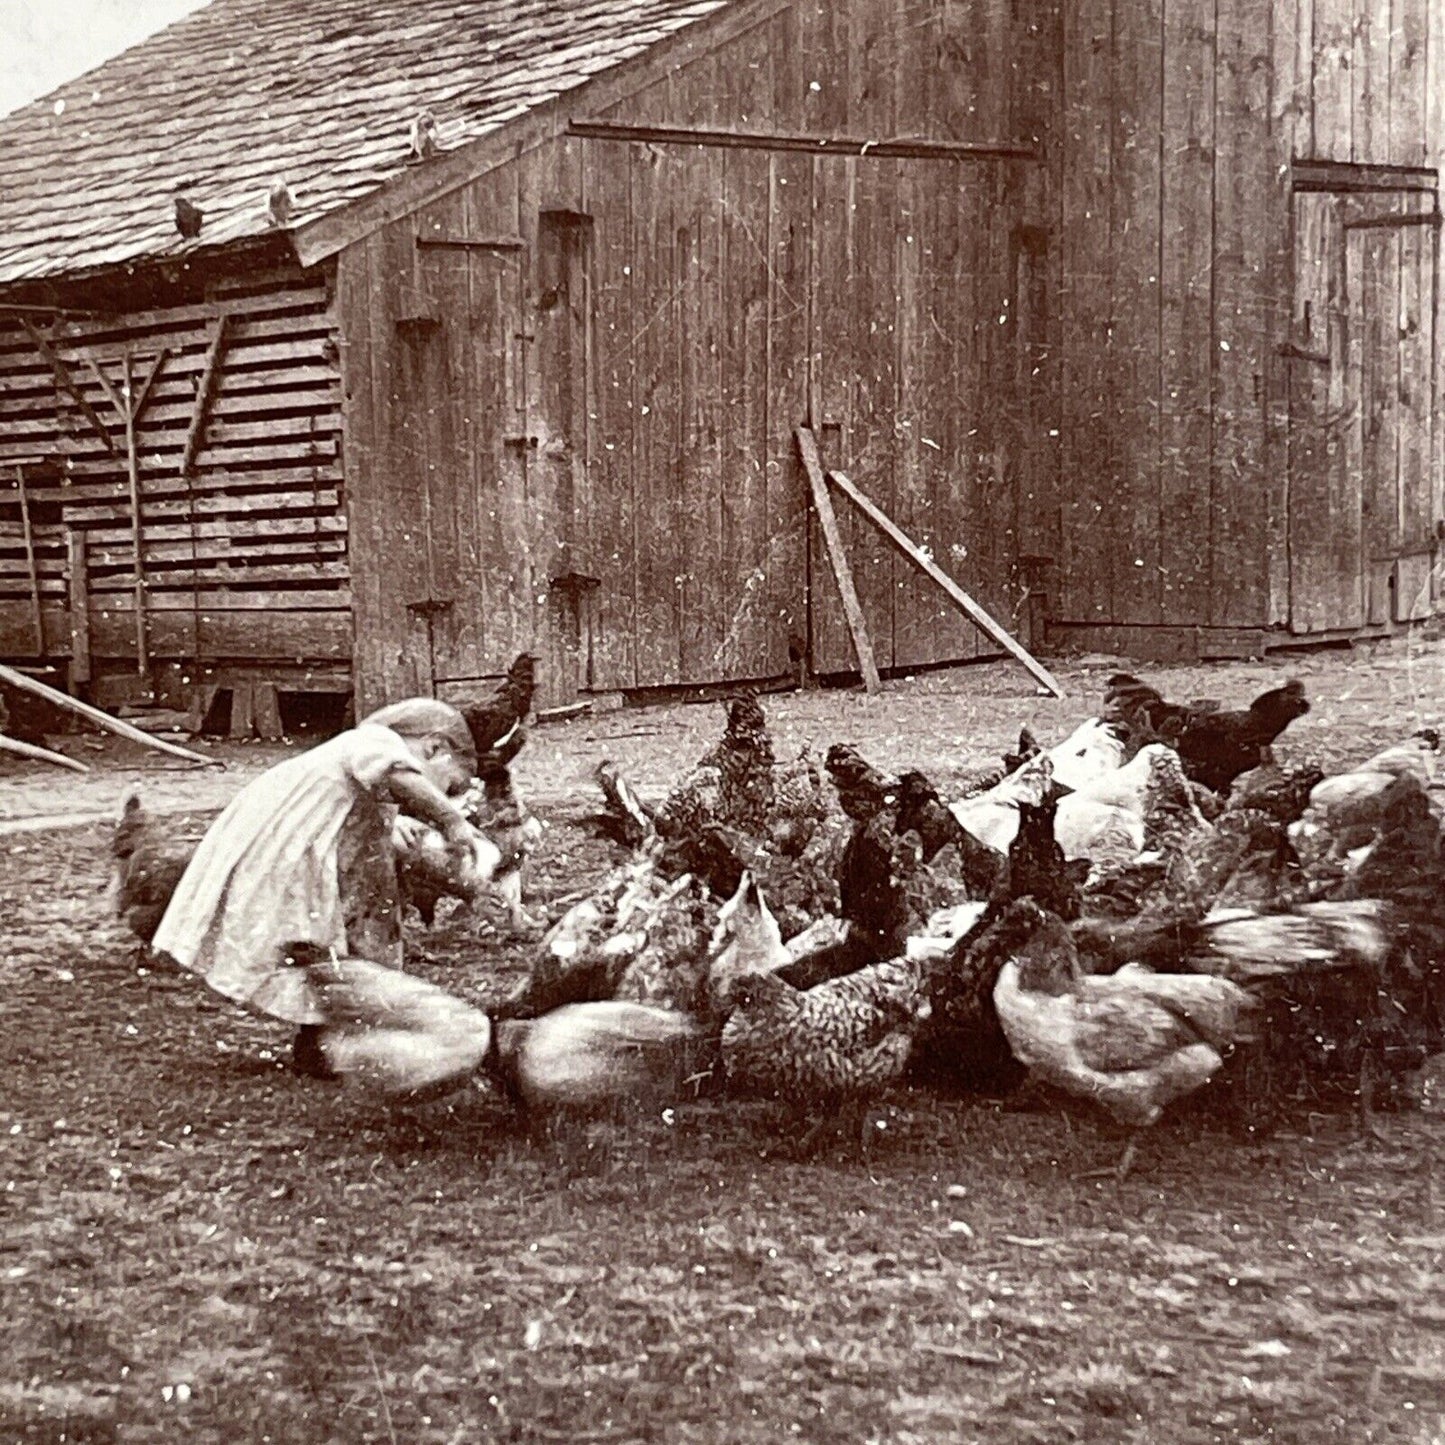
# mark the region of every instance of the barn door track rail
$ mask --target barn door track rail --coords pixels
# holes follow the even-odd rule
[[[568,133],[578,138],[733,149],[801,152],[818,155],[957,161],[1040,161],[1041,153],[1036,147],[1006,143],[949,141],[905,138],[872,138],[790,132],[755,132],[621,123],[576,118],[568,123]]]
[[[814,502],[868,690],[876,691],[880,685],[872,650],[824,480],[846,497],[879,532],[916,568],[941,589],[952,605],[1023,665],[1040,684],[1058,698],[1066,696],[1062,685],[1039,661],[904,533],[859,487],[840,471],[822,472],[815,435],[808,426],[796,430],[797,444],[808,475]]]

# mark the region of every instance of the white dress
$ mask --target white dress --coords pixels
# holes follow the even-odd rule
[[[400,771],[421,773],[421,764],[398,734],[383,726],[364,723],[267,771],[245,787],[211,825],[181,879],[154,938],[154,947],[203,977],[211,989],[261,1012],[296,1024],[318,1024],[325,1020],[306,970],[285,963],[285,949],[291,944],[309,944],[348,955],[347,900],[340,859],[348,819],[364,827],[363,847],[387,852],[388,809],[379,806],[386,781]],[[392,957],[374,960],[400,967],[399,937]]]

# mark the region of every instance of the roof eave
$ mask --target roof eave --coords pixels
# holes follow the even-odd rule
[[[395,221],[456,190],[483,174],[563,134],[580,107],[596,112],[629,96],[711,49],[748,31],[790,8],[794,0],[740,0],[688,24],[629,59],[612,66],[473,141],[391,179],[364,197],[291,232],[292,245],[303,268],[325,260]]]

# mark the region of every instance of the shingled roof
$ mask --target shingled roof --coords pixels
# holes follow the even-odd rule
[[[290,227],[301,227],[368,195],[419,163],[410,161],[410,123],[424,108],[434,116],[443,152],[475,141],[731,2],[727,0],[212,0],[211,4],[69,84],[0,120],[0,283],[60,276],[145,259],[168,258],[268,232],[267,194],[275,179],[285,179],[296,200]],[[206,214],[201,236],[188,242],[176,230],[172,196],[178,185]]]

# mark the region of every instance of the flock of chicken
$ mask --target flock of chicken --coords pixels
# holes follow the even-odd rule
[[[1404,1098],[1411,1074],[1445,1043],[1445,942],[1435,918],[1445,867],[1435,776],[1440,737],[1425,729],[1342,775],[1274,761],[1271,745],[1310,705],[1297,681],[1263,694],[1244,710],[1170,702],[1133,676],[1111,677],[1100,714],[1048,750],[1024,731],[1017,752],[971,777],[948,802],[922,773],[884,774],[847,745],[780,761],[756,697],[731,700],[722,737],[658,807],[649,807],[610,763],[596,771],[604,805],[595,823],[626,850],[625,860],[545,932],[526,985],[491,1009],[484,1030],[459,1028],[456,1055],[379,1062],[375,1046],[359,1047],[357,1071],[397,1091],[453,1082],[479,1064],[526,1111],[626,1108],[708,1090],[775,1099],[812,1131],[841,1118],[863,1127],[879,1094],[905,1078],[937,1088],[1008,1093],[1030,1077],[1093,1102],[1130,1129],[1153,1124],[1170,1103],[1207,1085],[1245,1120],[1300,1097],[1351,1096],[1369,1107]],[[511,787],[508,765],[523,737],[524,700],[512,694],[512,727],[480,742],[484,825],[512,831],[511,857],[523,859],[537,827]],[[449,887],[443,859],[404,858],[404,888],[425,916]],[[475,1017],[478,1011],[418,979],[406,983],[415,1005]],[[516,868],[507,905],[525,923]]]

